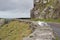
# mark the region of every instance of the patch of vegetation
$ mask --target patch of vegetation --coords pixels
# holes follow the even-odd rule
[[[25,37],[28,36],[31,32],[32,30],[30,28],[28,23],[16,21],[12,21],[7,24],[4,24],[0,29],[0,40],[22,40],[24,36]]]
[[[56,40],[59,40],[59,38],[60,37],[56,36]]]
[[[60,23],[60,19],[33,19],[33,18],[30,20],[39,21],[50,22],[55,22]]]

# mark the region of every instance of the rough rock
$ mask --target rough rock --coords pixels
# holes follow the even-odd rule
[[[4,24],[5,23],[5,19],[0,19],[0,26]]]
[[[31,25],[32,28],[34,29],[32,33],[27,37],[23,38],[23,40],[55,40],[54,34],[52,28],[51,28],[48,26],[42,26],[38,24],[40,23],[36,22],[33,22]],[[43,25],[47,23],[40,22],[44,24]]]
[[[48,18],[52,19],[56,19],[60,18],[60,4],[59,6],[60,2],[59,0],[34,0],[34,7],[31,11],[31,18],[44,19],[50,19]],[[58,5],[57,6],[57,4],[58,4]]]

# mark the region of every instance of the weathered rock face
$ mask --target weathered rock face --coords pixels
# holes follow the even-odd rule
[[[37,23],[39,22],[33,22],[31,25],[31,26],[34,30],[33,29],[33,33],[32,33],[27,37],[23,38],[23,40],[55,40],[54,34],[52,29],[48,26],[44,26],[46,25],[42,26]]]
[[[34,7],[31,11],[31,18],[35,18],[44,19],[49,19],[50,18],[55,19],[60,18],[60,7],[59,9],[60,5],[59,6],[60,2],[59,0],[34,0]]]

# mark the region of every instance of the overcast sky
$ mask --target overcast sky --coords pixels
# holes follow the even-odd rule
[[[26,17],[30,17],[30,11],[33,7],[33,0],[0,0],[0,18],[15,18]]]

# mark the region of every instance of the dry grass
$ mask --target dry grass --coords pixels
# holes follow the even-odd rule
[[[10,23],[3,25],[0,29],[0,40],[22,40],[24,38],[22,37],[28,36],[31,32],[31,28],[30,30],[29,24],[28,24],[24,22],[15,21],[11,21]]]

